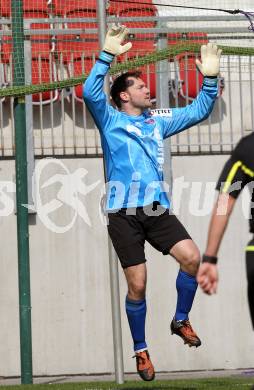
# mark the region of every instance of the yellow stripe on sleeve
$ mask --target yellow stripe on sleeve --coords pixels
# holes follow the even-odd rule
[[[222,190],[223,193],[227,193],[229,188],[231,185],[234,178],[236,174],[238,169],[242,166],[242,162],[240,161],[236,161],[238,162],[235,162],[230,170],[230,171],[227,177],[226,181]]]
[[[251,245],[246,247],[246,251],[254,251],[254,245]]]
[[[254,177],[254,171],[250,170],[249,168],[242,164],[242,165],[241,169],[245,172],[244,173],[251,177]]]

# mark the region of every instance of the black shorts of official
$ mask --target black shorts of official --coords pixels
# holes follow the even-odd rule
[[[156,249],[165,255],[169,254],[169,252],[174,245],[179,242],[186,239],[192,239],[184,227],[174,214],[170,210],[157,205],[154,207],[150,206],[140,207],[133,209],[121,209],[114,213],[108,213],[108,231],[114,247],[123,268],[125,268],[147,262],[146,261],[144,248],[146,240]],[[160,214],[158,215],[151,215],[150,210],[156,211],[152,214]]]

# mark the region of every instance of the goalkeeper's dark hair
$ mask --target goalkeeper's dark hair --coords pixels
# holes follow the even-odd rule
[[[128,72],[124,73],[116,78],[113,83],[111,87],[110,94],[114,103],[115,103],[118,108],[121,108],[121,102],[120,93],[126,91],[129,86],[133,85],[133,80],[129,80],[130,77],[136,79],[140,78],[142,73],[139,71],[134,71],[132,72]]]

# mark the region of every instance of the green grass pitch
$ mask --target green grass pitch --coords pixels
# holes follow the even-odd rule
[[[118,385],[113,382],[91,382],[75,383],[53,384],[18,385],[12,386],[0,386],[0,390],[74,390],[122,390],[120,389],[131,390],[147,389],[158,390],[201,390],[199,389],[208,390],[251,390],[254,385],[254,378],[230,377],[232,378],[221,378],[177,380],[156,380],[152,382],[134,381],[127,381],[122,385]]]

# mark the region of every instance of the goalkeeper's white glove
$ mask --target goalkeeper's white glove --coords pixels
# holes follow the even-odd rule
[[[201,48],[201,63],[197,58],[196,63],[196,64],[198,68],[203,75],[204,76],[214,77],[218,76],[220,69],[220,59],[222,51],[221,49],[218,49],[216,44],[212,43],[208,43],[207,45],[202,45]]]
[[[117,55],[122,54],[126,52],[132,47],[132,43],[130,42],[129,42],[124,45],[122,45],[123,42],[128,34],[128,30],[125,26],[121,25],[113,25],[107,32],[103,48],[103,51],[105,51],[113,55]]]

